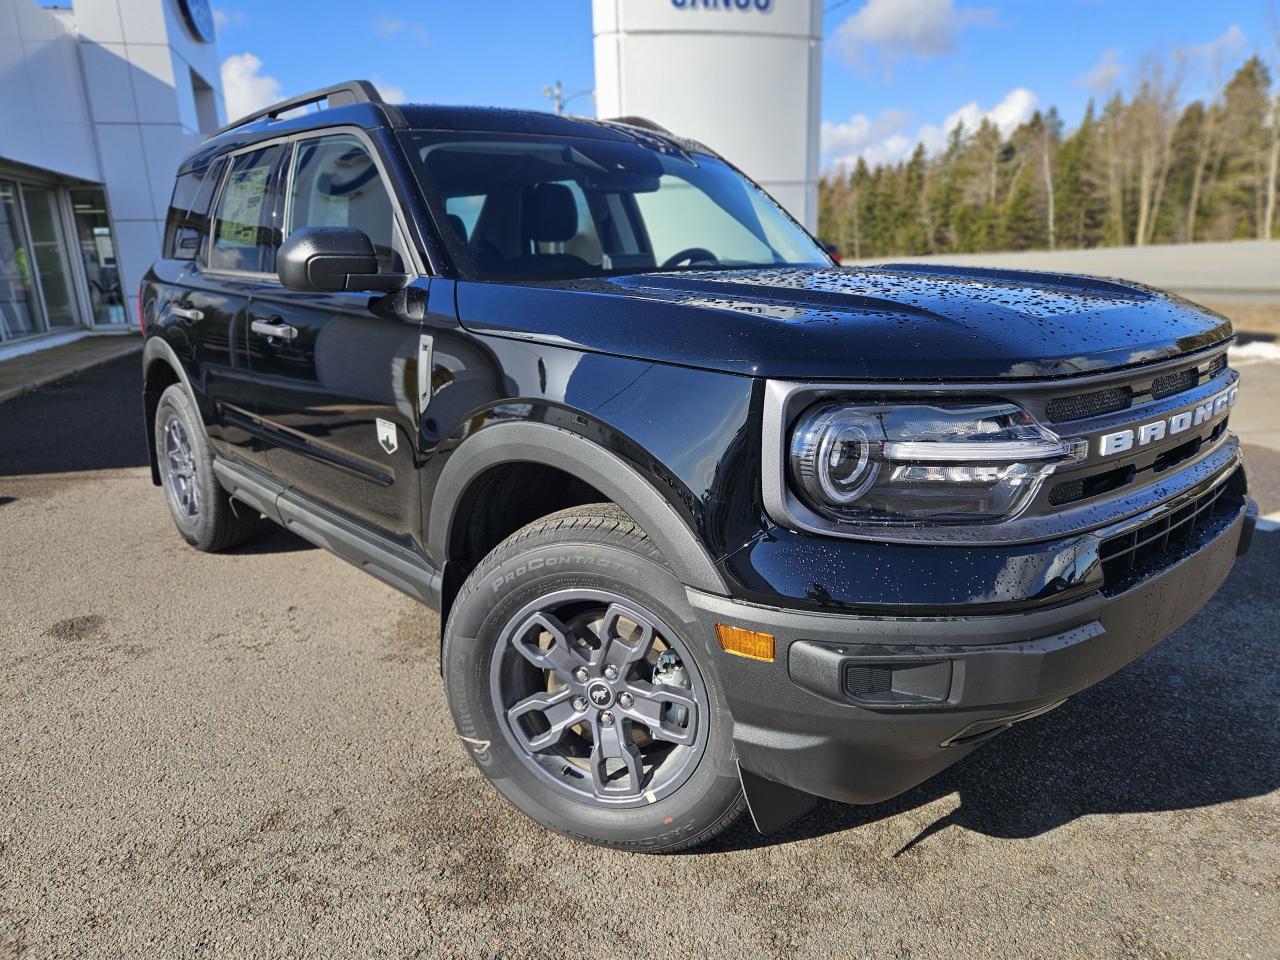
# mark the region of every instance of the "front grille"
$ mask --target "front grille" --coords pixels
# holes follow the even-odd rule
[[[1105,415],[1129,409],[1135,404],[1164,399],[1194,388],[1203,381],[1198,367],[1192,366],[1158,376],[1147,385],[1142,383],[1119,386],[1097,391],[1054,398],[1045,405],[1045,416],[1051,422],[1067,422]],[[1221,353],[1209,365],[1204,380],[1209,380],[1219,375],[1227,365],[1226,353]]]
[[[1090,393],[1074,395],[1052,399],[1045,407],[1046,416],[1052,422],[1062,422],[1089,418],[1128,409],[1132,405],[1133,392],[1130,387],[1124,386]]]
[[[888,692],[892,684],[892,670],[881,667],[860,666],[855,663],[848,663],[845,668],[844,685],[846,693],[855,697]]]
[[[1090,434],[1103,426],[1112,431],[1128,429],[1136,433],[1144,423],[1160,421],[1179,400],[1189,406],[1221,380],[1228,365],[1226,351],[1220,351],[1210,360],[1176,362],[1177,368],[1133,373],[1128,380],[1107,388],[1055,396],[1031,411],[1039,421],[1055,423],[1055,429],[1065,436]],[[1182,443],[1170,443],[1163,432],[1151,441],[1136,437],[1109,466],[1106,459],[1090,459],[1078,466],[1070,466],[1060,471],[1037,497],[1032,512],[1051,513],[1118,494],[1137,484],[1148,484],[1158,475],[1183,468],[1214,449],[1227,429],[1225,420],[1206,433],[1197,424],[1181,438]]]
[[[1199,375],[1196,368],[1192,367],[1177,372],[1166,374],[1156,378],[1152,383],[1151,392],[1152,398],[1158,400],[1187,390],[1196,386],[1199,381]]]
[[[1132,481],[1137,471],[1132,465],[1118,468],[1088,477],[1079,477],[1059,483],[1050,490],[1049,501],[1051,505],[1058,506],[1090,497],[1098,496],[1119,489]]]
[[[1103,594],[1115,595],[1169,566],[1217,534],[1225,522],[1235,518],[1243,503],[1243,479],[1238,471],[1232,478],[1174,511],[1104,541],[1099,550],[1104,581]]]

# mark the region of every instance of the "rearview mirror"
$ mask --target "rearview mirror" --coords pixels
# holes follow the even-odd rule
[[[300,292],[393,291],[404,286],[408,278],[401,274],[381,274],[373,245],[365,232],[349,227],[306,227],[295,230],[281,246],[277,254],[277,273],[284,288]]]

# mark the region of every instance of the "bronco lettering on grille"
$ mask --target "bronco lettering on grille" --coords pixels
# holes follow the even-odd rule
[[[1237,399],[1238,386],[1233,386],[1189,409],[1163,419],[1143,424],[1137,427],[1104,434],[1098,440],[1100,456],[1109,456],[1127,451],[1136,446],[1140,447],[1186,431],[1193,426],[1198,426],[1232,407]]]

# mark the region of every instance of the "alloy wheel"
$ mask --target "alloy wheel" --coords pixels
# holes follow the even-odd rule
[[[172,500],[185,521],[189,523],[198,519],[200,510],[200,496],[197,467],[188,432],[181,419],[171,415],[165,422],[163,433],[164,456],[166,480]]]
[[[491,691],[504,734],[520,756],[554,784],[577,799],[624,806],[649,804],[673,792],[688,778],[704,753],[709,713],[706,689],[682,637],[644,606],[602,590],[563,590],[541,598],[519,611],[501,633],[491,668]]]

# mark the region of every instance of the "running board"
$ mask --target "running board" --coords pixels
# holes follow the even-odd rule
[[[229,494],[312,543],[347,561],[419,602],[439,610],[443,578],[424,556],[382,537],[341,515],[320,505],[254,469],[215,456],[213,470],[220,483]]]

